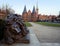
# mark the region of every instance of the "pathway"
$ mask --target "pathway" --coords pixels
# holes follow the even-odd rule
[[[35,33],[40,42],[42,46],[45,46],[46,44],[46,46],[50,44],[51,46],[54,46],[52,45],[56,46],[55,45],[60,46],[60,27],[53,27],[45,26],[37,24],[30,22],[32,25],[33,26],[28,28],[32,30],[35,32]],[[49,44],[47,44],[48,42]]]

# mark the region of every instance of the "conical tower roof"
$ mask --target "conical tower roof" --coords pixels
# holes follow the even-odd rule
[[[32,13],[35,13],[35,6],[33,6],[33,10]]]
[[[27,12],[26,8],[26,4],[24,7],[23,13],[26,13]]]

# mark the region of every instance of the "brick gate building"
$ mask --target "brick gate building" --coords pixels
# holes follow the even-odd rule
[[[22,15],[22,17],[24,21],[33,21],[33,22],[37,21],[38,15],[37,8],[36,10],[34,5],[32,12],[29,10],[27,13],[26,7],[25,5]]]

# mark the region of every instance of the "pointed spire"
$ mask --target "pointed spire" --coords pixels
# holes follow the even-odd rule
[[[26,13],[27,12],[26,8],[26,4],[24,7],[23,13]]]
[[[36,11],[38,14],[38,0],[37,0],[36,7]]]
[[[4,10],[5,6],[4,8],[4,3],[2,6],[2,10]]]
[[[38,0],[37,0],[36,7],[37,10],[38,8]]]
[[[32,13],[35,13],[35,6],[33,6],[33,10]]]

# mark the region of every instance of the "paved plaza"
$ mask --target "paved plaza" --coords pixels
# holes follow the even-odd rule
[[[33,26],[28,28],[32,30],[33,30],[36,35],[42,46],[60,46],[60,27],[53,27],[45,26],[37,24],[30,22],[32,25]]]

